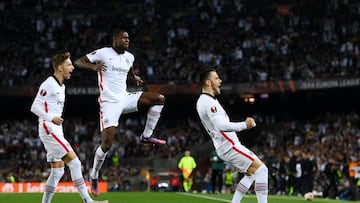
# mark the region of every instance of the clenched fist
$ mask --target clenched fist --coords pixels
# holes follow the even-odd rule
[[[255,127],[256,125],[255,120],[253,118],[249,117],[248,116],[245,120],[247,128],[249,129]]]

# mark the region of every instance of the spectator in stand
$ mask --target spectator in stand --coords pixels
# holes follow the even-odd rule
[[[103,30],[109,30],[115,22],[129,22],[126,16],[117,17],[111,10],[116,6],[120,12],[139,12],[135,8],[146,14],[135,18],[131,22],[133,26],[128,32],[139,33],[138,42],[134,43],[139,55],[144,56],[147,60],[137,62],[136,66],[140,72],[146,73],[149,64],[158,64],[153,75],[151,69],[147,79],[153,78],[155,83],[195,83],[194,78],[188,77],[204,63],[209,64],[216,60],[216,66],[221,67],[232,63],[233,68],[224,68],[224,76],[232,82],[257,82],[256,73],[266,74],[268,80],[290,79],[323,78],[351,76],[359,73],[360,62],[359,45],[352,40],[360,34],[359,25],[357,21],[359,14],[357,7],[350,3],[339,4],[322,0],[317,1],[311,5],[303,2],[292,2],[290,11],[286,13],[274,13],[271,3],[263,1],[261,15],[256,15],[257,11],[252,2],[225,1],[218,5],[197,0],[190,4],[173,4],[171,8],[172,12],[162,18],[157,14],[162,11],[167,12],[169,5],[163,2],[147,3],[140,7],[138,1],[130,2],[125,6],[119,6],[122,2],[114,2],[110,7],[105,5],[98,9],[98,4],[89,4],[89,9],[97,13],[109,12],[108,16],[98,15],[88,15],[79,2],[56,4],[48,1],[30,2],[25,5],[15,1],[5,2],[0,5],[4,12],[0,12],[1,18],[6,24],[0,29],[4,33],[15,33],[7,36],[0,43],[1,50],[7,50],[1,57],[0,72],[4,86],[29,85],[34,81],[38,81],[51,71],[46,65],[47,52],[55,49],[70,48],[72,53],[77,54],[89,51],[88,44],[94,44],[93,48],[106,37]],[[80,79],[72,82],[79,85],[90,84],[93,79],[92,74],[83,74]],[[206,41],[213,39],[217,41],[206,48],[211,52],[199,51],[198,47],[204,49]],[[198,10],[197,14],[182,12],[190,7]],[[13,16],[20,8],[24,11],[24,15]],[[154,31],[150,34],[146,31],[150,22]],[[284,67],[293,61],[293,67],[291,71]],[[76,14],[62,18],[64,12]],[[178,19],[176,13],[183,13],[182,18]],[[83,16],[81,21],[71,16]],[[228,36],[226,40],[217,40],[222,36]],[[61,30],[64,34],[57,34],[54,30]],[[214,27],[220,27],[220,31],[214,32]],[[22,35],[24,28],[29,35]],[[193,43],[183,43],[191,39]],[[229,47],[229,49],[219,49],[219,47]],[[183,59],[177,60],[181,54]],[[249,12],[250,7],[255,12]],[[315,23],[309,24],[310,19]],[[298,63],[303,60],[305,64]],[[222,50],[215,54],[216,50]],[[320,13],[316,10],[325,11]],[[340,15],[330,15],[336,13]],[[30,69],[25,67],[35,67]]]

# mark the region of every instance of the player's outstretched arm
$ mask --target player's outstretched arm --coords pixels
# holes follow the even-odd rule
[[[249,117],[244,120],[246,121],[238,122],[232,122],[224,119],[220,117],[213,117],[212,119],[214,124],[218,130],[226,132],[233,131],[234,131],[238,132],[243,130],[252,128],[256,126],[254,119]]]

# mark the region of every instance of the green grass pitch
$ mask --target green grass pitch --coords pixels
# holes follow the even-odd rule
[[[219,195],[211,194],[202,194],[166,192],[111,192],[107,193],[103,193],[98,197],[93,199],[100,200],[105,199],[109,200],[109,203],[202,203],[231,202],[232,195],[227,195],[223,194]],[[42,195],[41,193],[0,193],[0,203],[40,203]],[[82,201],[78,193],[56,193],[53,199],[52,203],[81,203]],[[310,203],[310,201],[303,200],[303,197],[286,196],[274,196],[270,195],[268,199],[268,203]],[[324,199],[322,198],[315,198],[311,203],[344,203],[344,201]],[[257,203],[256,195],[248,195],[243,198],[242,203]]]

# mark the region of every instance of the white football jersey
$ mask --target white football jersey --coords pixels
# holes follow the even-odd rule
[[[43,82],[41,84],[34,100],[31,107],[31,111],[39,117],[39,122],[46,121],[50,121],[56,116],[61,117],[63,112],[64,105],[65,99],[65,85],[59,83],[55,76],[50,76]]]
[[[236,132],[246,129],[246,125],[245,122],[230,122],[229,117],[225,111],[222,106],[216,98],[208,94],[203,93],[199,97],[196,104],[196,108],[201,121],[205,129],[210,136],[213,142],[215,148],[216,148],[218,153],[224,153],[228,151],[236,144],[240,143],[238,138]]]
[[[98,63],[103,62],[106,67],[107,71],[98,71],[98,84],[100,92],[99,100],[102,101],[117,102],[121,100],[123,96],[127,94],[127,76],[130,69],[133,65],[134,59],[134,55],[127,51],[122,54],[118,54],[113,48],[109,47],[103,47],[105,48],[98,49],[86,55],[91,63]]]

